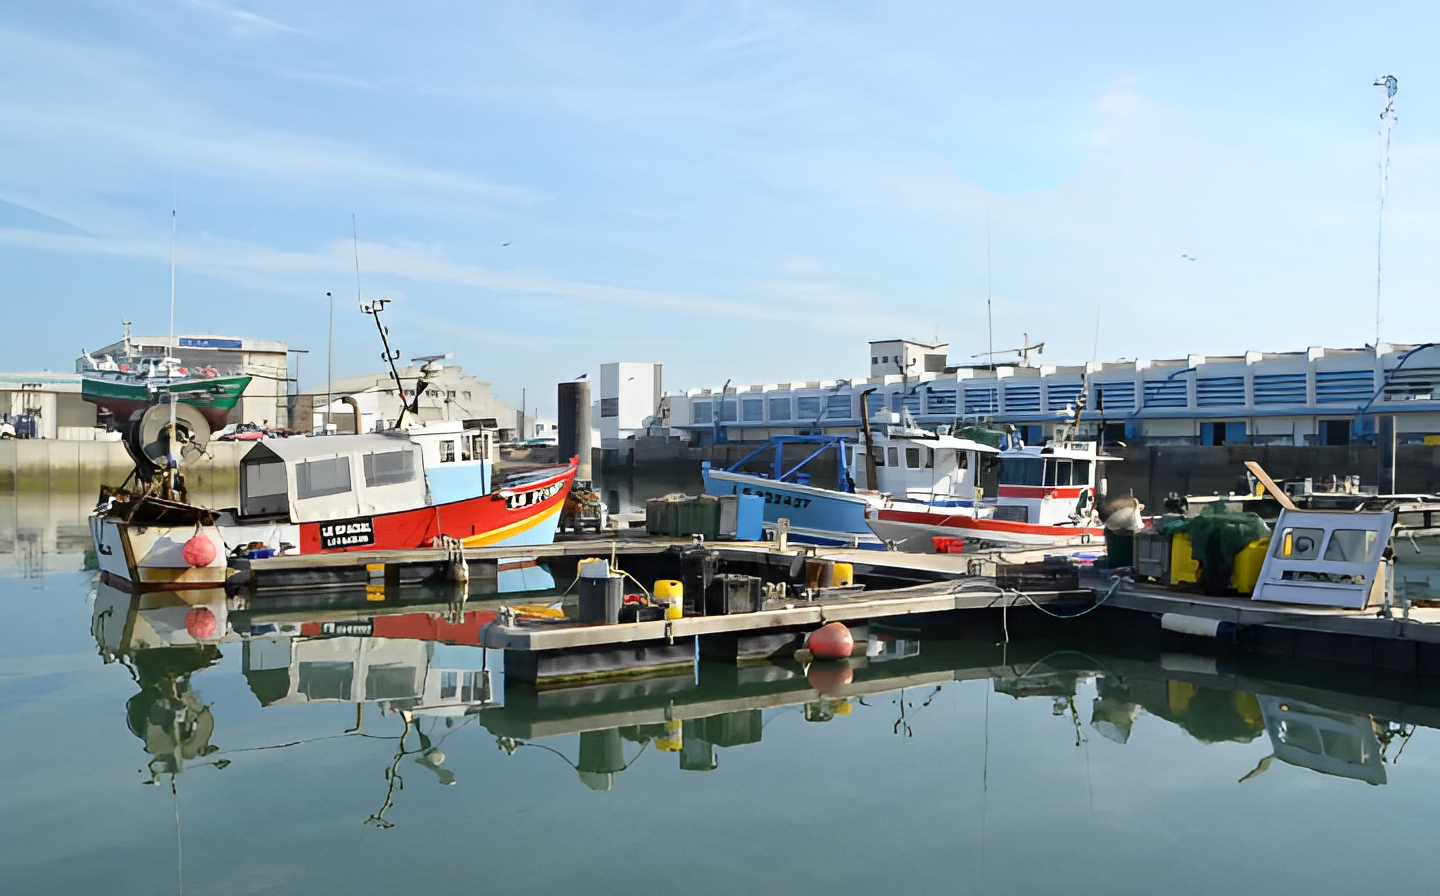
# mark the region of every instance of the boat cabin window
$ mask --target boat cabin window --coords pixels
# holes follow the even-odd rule
[[[906,466],[909,468],[920,468],[920,448],[911,448],[906,448]]]
[[[963,470],[967,469],[969,464],[969,452],[956,450],[955,455],[956,453],[956,465],[958,469]]]
[[[366,487],[372,487],[410,482],[415,478],[414,453],[410,450],[406,449],[398,451],[364,454],[363,463]]]
[[[1320,543],[1324,535],[1324,530],[1319,528],[1296,528],[1283,529],[1279,537],[1275,539],[1274,557],[1292,560],[1312,560],[1319,557]]]
[[[269,463],[252,463],[243,465],[242,496],[242,516],[265,516],[284,513],[287,508],[287,480],[284,462],[277,460]]]
[[[888,466],[896,467],[900,466],[899,461],[898,448],[892,446],[887,449],[888,457]]]
[[[1039,486],[1043,484],[1043,475],[1044,461],[1039,458],[1007,458],[1002,461],[999,477],[999,485]]]
[[[440,460],[441,463],[450,463],[455,461],[455,442],[452,440],[443,440],[439,442]]]
[[[1380,533],[1374,530],[1364,529],[1338,529],[1333,531],[1324,553],[1323,560],[1358,563],[1369,563],[1378,559],[1380,548]]]
[[[351,491],[351,470],[348,456],[320,460],[301,462],[296,467],[296,494],[300,500]]]
[[[1075,461],[1063,459],[1046,460],[1044,486],[1084,486],[1089,485],[1089,461]]]
[[[875,464],[878,468],[885,466],[885,453],[884,449],[878,446],[871,448]]]

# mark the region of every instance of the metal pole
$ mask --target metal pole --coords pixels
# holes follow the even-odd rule
[[[333,294],[327,290],[326,296],[329,301],[329,321],[327,345],[327,401],[324,421],[324,432],[328,435],[330,431],[333,400]]]
[[[868,397],[875,389],[866,389],[860,393],[860,403],[865,450],[867,488],[878,491],[878,485],[868,402]]]
[[[169,427],[167,439],[168,482],[169,486],[167,498],[173,498],[177,484],[179,457],[176,447],[177,441],[176,435],[177,419],[175,403],[176,395],[170,388],[171,373],[178,362],[178,352],[175,334],[175,325],[174,321],[175,305],[177,214],[172,206],[172,245],[170,295],[170,362],[165,365],[166,389],[169,402]]]

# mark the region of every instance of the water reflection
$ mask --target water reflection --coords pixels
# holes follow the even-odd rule
[[[105,662],[122,661],[131,672],[137,691],[126,703],[125,721],[148,755],[146,784],[198,766],[223,768],[250,752],[353,737],[393,740],[395,749],[383,773],[384,793],[366,823],[381,827],[415,767],[443,787],[461,783],[447,763],[445,740],[462,727],[482,727],[506,755],[545,753],[591,791],[611,791],[637,763],[667,762],[684,772],[718,772],[726,751],[759,747],[770,719],[792,711],[808,722],[873,724],[877,716],[895,737],[924,736],[926,712],[950,684],[986,681],[992,695],[1024,702],[1048,702],[1052,715],[1065,718],[1076,747],[1093,734],[1124,746],[1138,727],[1157,723],[1173,726],[1201,744],[1268,742],[1268,753],[1234,775],[1242,784],[1269,770],[1275,761],[1330,776],[1380,785],[1417,725],[1440,726],[1440,708],[1385,701],[1386,714],[1369,711],[1363,686],[1355,693],[1315,690],[1249,678],[1255,689],[1237,689],[1238,678],[1208,658],[1166,654],[1156,661],[1036,645],[919,641],[871,632],[870,655],[839,665],[768,662],[740,667],[706,663],[678,675],[547,690],[503,681],[501,655],[481,648],[481,628],[496,615],[493,607],[462,609],[441,601],[378,611],[347,596],[290,596],[272,607],[238,606],[216,591],[133,596],[99,585],[90,628]],[[323,734],[225,752],[215,743],[218,721],[202,695],[204,671],[216,665],[223,651],[237,650],[247,691],[260,707],[353,704],[353,724]]]

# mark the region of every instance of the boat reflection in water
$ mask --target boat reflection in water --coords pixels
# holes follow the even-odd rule
[[[791,660],[745,665],[702,663],[679,674],[544,690],[503,680],[501,655],[481,647],[481,628],[495,616],[499,602],[457,604],[441,600],[367,605],[363,596],[299,595],[243,606],[214,591],[130,595],[102,585],[95,598],[92,629],[103,657],[127,664],[139,690],[127,703],[127,723],[151,756],[148,783],[200,764],[222,768],[250,751],[353,736],[393,740],[396,749],[384,773],[385,795],[367,822],[383,828],[410,762],[426,769],[442,785],[455,785],[441,743],[461,727],[484,728],[504,752],[549,751],[589,789],[607,791],[637,762],[669,761],[685,772],[720,769],[724,751],[761,744],[766,722],[778,712],[794,712],[809,722],[871,725],[878,715],[897,737],[924,735],[927,708],[947,686],[970,681],[990,682],[994,695],[1049,702],[1053,714],[1070,718],[1077,747],[1093,734],[1124,745],[1135,727],[1157,721],[1177,726],[1201,743],[1269,743],[1269,753],[1252,769],[1235,769],[1241,783],[1280,763],[1372,784],[1386,783],[1391,744],[1407,739],[1418,725],[1440,728],[1440,701],[1401,702],[1371,696],[1363,675],[1352,692],[1276,683],[1256,667],[1245,677],[1219,670],[1213,658],[1166,654],[1138,660],[1021,641],[1001,647],[988,639],[925,642],[872,630],[865,653],[842,665],[802,665]],[[222,651],[239,650],[241,673],[260,706],[350,702],[357,707],[353,726],[282,744],[226,752],[212,742],[218,724],[195,679],[220,660]],[[452,741],[451,749],[474,748],[474,737]],[[1367,709],[1386,706],[1384,718]]]

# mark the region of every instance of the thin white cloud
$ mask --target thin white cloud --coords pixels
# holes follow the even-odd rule
[[[502,296],[557,299],[582,304],[569,306],[577,314],[588,308],[601,315],[629,309],[656,308],[706,315],[743,315],[749,318],[781,319],[795,314],[758,300],[753,303],[568,279],[534,271],[503,271],[449,259],[440,248],[422,245],[398,245],[370,242],[337,241],[314,253],[292,252],[205,235],[183,238],[177,251],[177,262],[182,269],[277,293],[292,293],[317,280],[330,280],[353,271],[357,249],[366,282],[392,277],[421,282],[483,289]],[[121,257],[169,262],[169,242],[55,234],[12,228],[0,228],[0,243],[33,249],[99,256]]]
[[[227,24],[232,32],[244,36],[257,33],[287,32],[301,34],[301,30],[269,18],[264,17],[220,0],[183,0],[187,5],[211,14]]]

